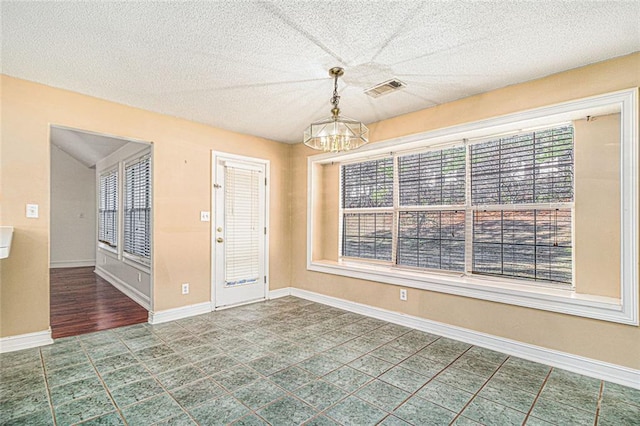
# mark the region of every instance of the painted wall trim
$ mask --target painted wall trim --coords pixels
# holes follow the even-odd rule
[[[291,288],[291,295],[371,317],[423,331],[436,334],[486,348],[581,374],[587,376],[605,380],[633,388],[640,389],[640,371],[626,367],[580,356],[475,331],[401,313],[395,312],[296,288]]]
[[[0,338],[0,353],[12,352],[15,351],[53,344],[54,342],[51,336],[51,329],[43,331],[30,333],[19,335]]]
[[[60,268],[83,267],[92,267],[96,265],[96,259],[89,259],[85,260],[81,260],[59,261],[50,261],[50,268]]]
[[[150,302],[149,297],[146,296],[141,292],[136,289],[131,287],[124,281],[97,266],[94,270],[95,273],[115,287],[134,301],[147,310],[150,310]]]
[[[286,288],[282,288],[269,291],[268,295],[268,299],[270,300],[288,296],[291,295],[291,287],[284,287]]]
[[[211,312],[211,302],[204,302],[196,304],[155,312],[150,311],[148,317],[148,322],[151,324],[158,324],[203,314]]]

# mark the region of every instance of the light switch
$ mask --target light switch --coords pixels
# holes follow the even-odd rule
[[[201,211],[200,213],[201,217],[201,221],[205,222],[209,222],[210,220],[210,212],[208,211]]]
[[[29,218],[38,218],[39,216],[39,206],[36,204],[27,204],[26,207],[26,217]]]

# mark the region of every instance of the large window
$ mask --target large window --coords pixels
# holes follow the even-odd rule
[[[151,202],[151,182],[150,155],[146,155],[125,164],[124,201],[124,252],[141,260],[146,260],[150,259],[150,247]]]
[[[376,159],[346,164],[341,167],[342,209],[342,233],[341,256],[345,258],[382,261],[398,267],[440,270],[471,275],[488,275],[513,279],[542,281],[560,285],[572,285],[572,228],[573,196],[573,129],[570,124],[537,131],[525,132],[486,140],[466,141],[442,149],[426,149],[422,152],[400,153]]]
[[[117,247],[118,215],[118,176],[117,169],[113,169],[104,173],[99,176],[99,195],[98,218],[98,241],[114,249]]]
[[[638,255],[638,193],[638,88],[591,97],[380,141],[353,152],[314,155],[308,158],[307,201],[307,270],[375,282],[634,325],[640,322]]]

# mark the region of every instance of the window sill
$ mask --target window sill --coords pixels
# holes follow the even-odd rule
[[[632,310],[626,310],[620,299],[592,295],[578,294],[568,289],[558,289],[541,286],[516,284],[484,277],[480,278],[454,275],[403,270],[384,265],[344,261],[315,260],[308,263],[307,270],[325,273],[431,291],[520,306],[630,325],[639,325]]]
[[[118,257],[118,253],[117,248],[101,243],[98,243],[98,248],[101,253],[106,254],[117,259]]]
[[[124,263],[137,269],[148,274],[152,273],[151,272],[150,264],[143,261],[135,257],[129,255],[125,253],[123,256],[123,261]]]

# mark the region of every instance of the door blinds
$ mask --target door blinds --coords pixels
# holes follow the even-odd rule
[[[225,286],[234,286],[255,283],[259,280],[260,272],[260,239],[264,237],[260,224],[260,193],[261,175],[259,171],[225,165],[225,205],[224,218],[225,240]]]
[[[125,188],[124,223],[124,251],[129,254],[145,259],[150,259],[151,190],[151,181],[150,156],[147,155],[134,161],[134,162],[125,165]]]
[[[114,169],[99,176],[99,192],[98,223],[98,238],[99,242],[106,244],[111,247],[117,247],[118,200],[118,178],[117,169]]]

